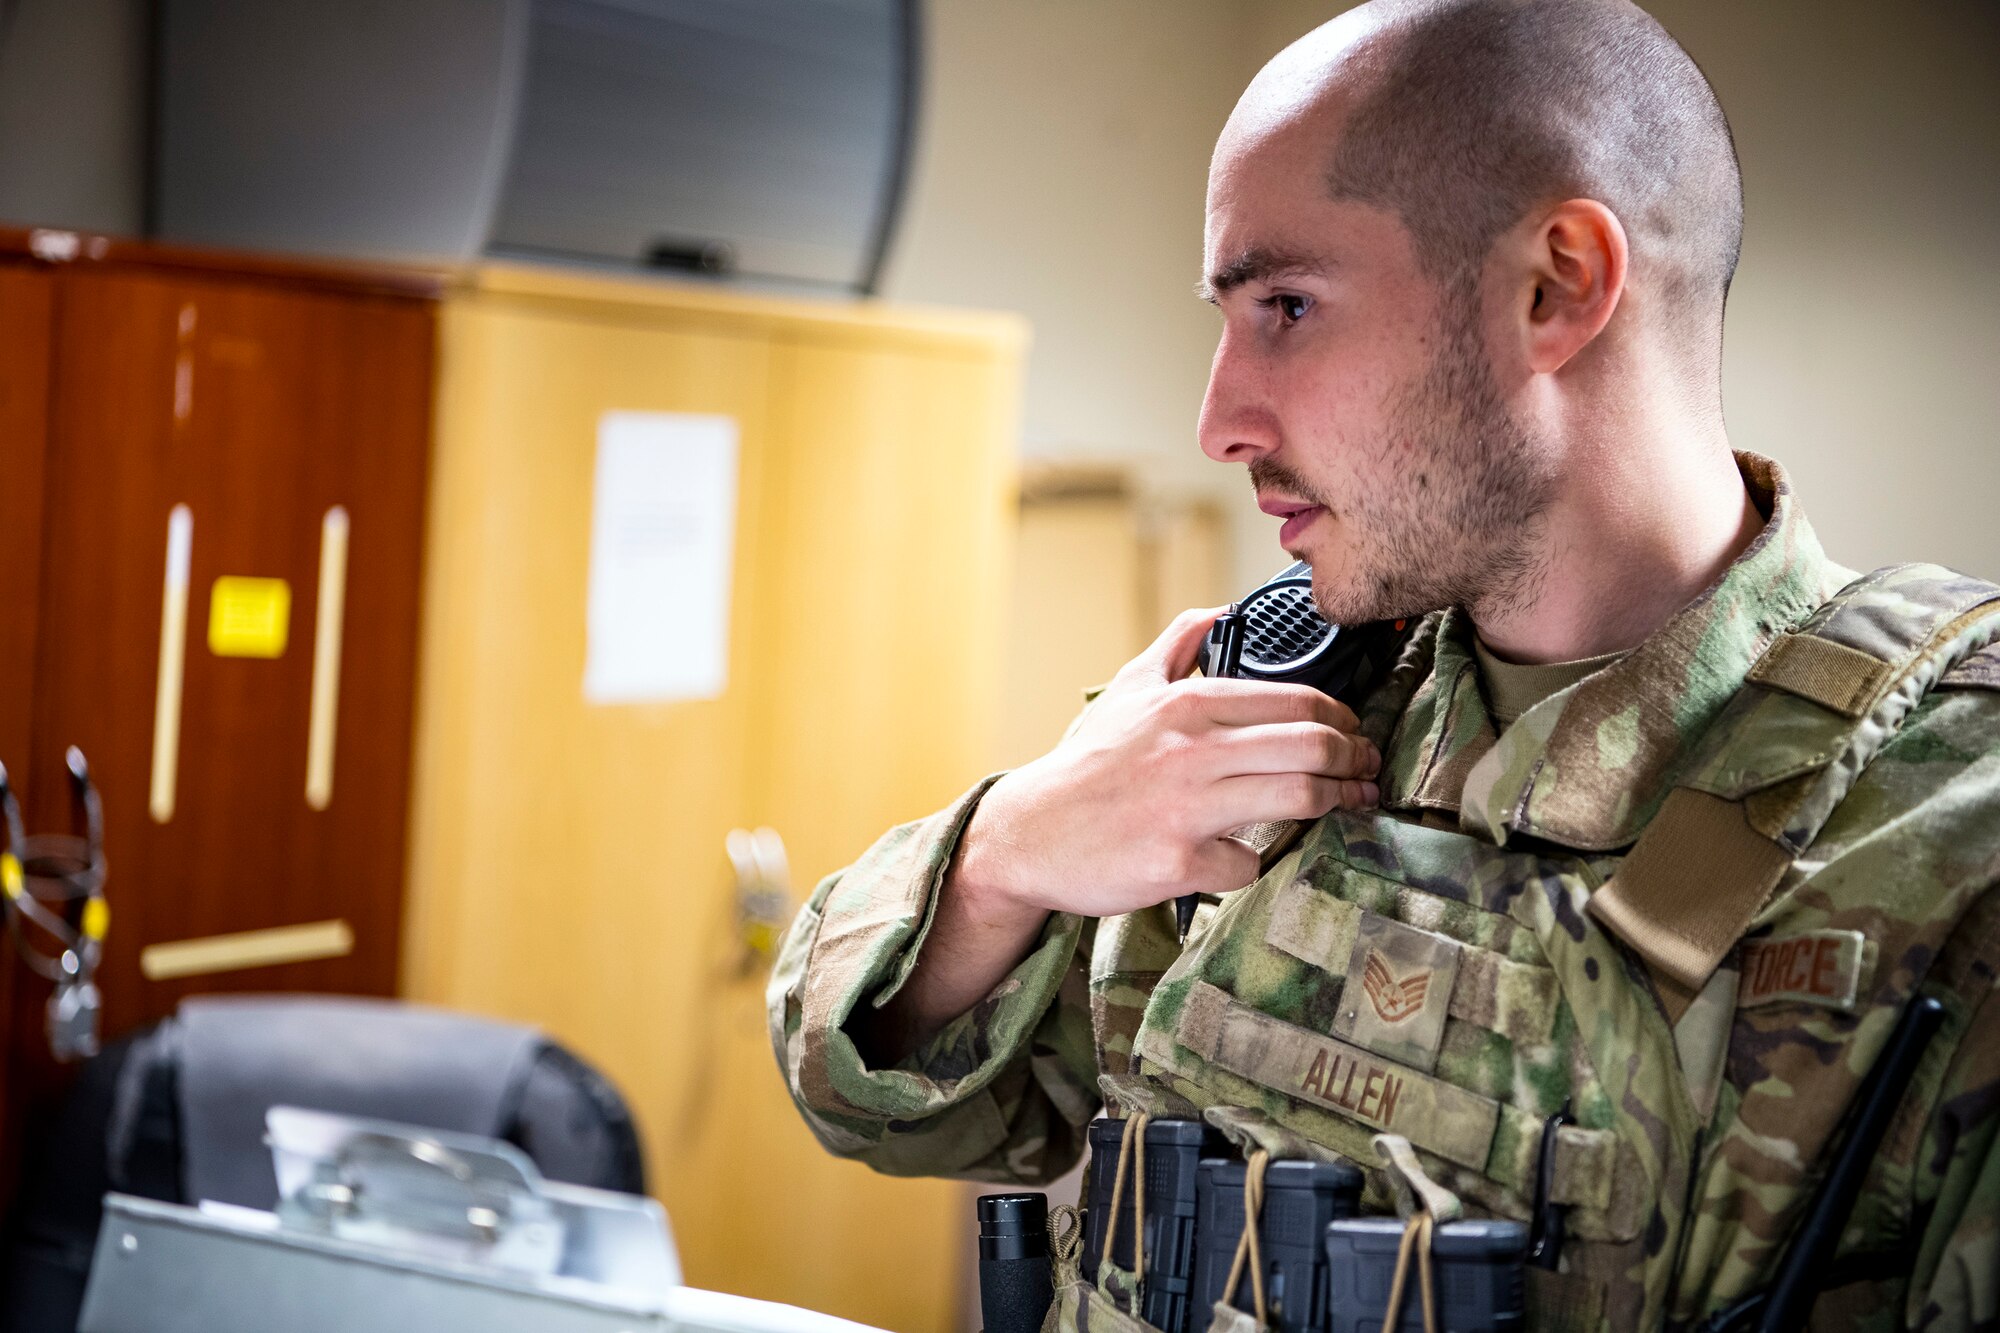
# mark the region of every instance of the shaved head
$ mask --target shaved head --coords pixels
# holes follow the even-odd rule
[[[1704,334],[1711,353],[1719,342],[1722,308],[1740,251],[1743,217],[1741,177],[1730,128],[1712,88],[1691,57],[1656,20],[1628,0],[1378,0],[1323,26],[1280,55],[1260,77],[1265,105],[1254,121],[1294,114],[1338,91],[1343,124],[1326,174],[1332,196],[1387,208],[1410,230],[1420,259],[1435,280],[1459,283],[1484,260],[1496,238],[1536,210],[1572,197],[1598,200],[1620,219],[1630,240],[1635,279],[1656,293],[1663,313],[1691,334]]]

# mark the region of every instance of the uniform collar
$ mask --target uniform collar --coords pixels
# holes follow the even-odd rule
[[[1388,808],[1457,813],[1460,828],[1505,846],[1511,837],[1530,836],[1586,851],[1611,851],[1633,843],[1691,758],[1692,747],[1775,635],[1798,624],[1854,575],[1829,560],[1795,501],[1781,466],[1756,454],[1737,453],[1737,462],[1756,505],[1769,516],[1762,531],[1716,582],[1625,657],[1542,701],[1497,735],[1479,686],[1471,621],[1459,610],[1448,611],[1437,623],[1432,670],[1413,695],[1392,738],[1384,768],[1383,802]]]

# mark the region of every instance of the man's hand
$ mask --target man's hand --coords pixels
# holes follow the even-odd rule
[[[1265,820],[1313,820],[1333,809],[1375,805],[1380,757],[1347,707],[1310,686],[1190,678],[1200,644],[1219,610],[1184,612],[1146,651],[1124,667],[1066,738],[1050,753],[1002,778],[984,795],[966,831],[947,890],[1036,913],[1059,910],[1100,917],[1141,909],[1186,893],[1225,893],[1247,885],[1257,874],[1258,854],[1226,833]]]
[[[1255,879],[1259,857],[1248,845],[1225,836],[1233,829],[1264,821],[1315,819],[1333,809],[1373,806],[1380,758],[1348,708],[1311,687],[1236,680],[1189,680],[1200,644],[1220,608],[1184,613],[1141,655],[1126,665],[1054,751],[1002,777],[985,793],[961,837],[919,964],[904,987],[882,1011],[857,1011],[854,1034],[873,1064],[892,1063],[981,999],[1027,955],[1052,910],[1102,917],[1141,909],[1187,893],[1234,891]]]

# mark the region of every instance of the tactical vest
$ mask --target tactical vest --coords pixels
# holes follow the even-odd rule
[[[1842,887],[1840,918],[1881,907],[1880,930],[1829,929],[1825,895],[1803,891],[1814,843],[1866,768],[1939,679],[2000,634],[2000,589],[1932,566],[1902,566],[1860,578],[1770,645],[1708,731],[1659,811],[1626,854],[1582,854],[1541,842],[1503,847],[1464,833],[1387,812],[1337,812],[1320,821],[1257,883],[1214,906],[1152,992],[1137,1037],[1104,1031],[1106,1006],[1095,1005],[1101,1050],[1129,1046],[1141,1090],[1114,1097],[1127,1110],[1192,1110],[1257,1122],[1370,1170],[1371,1202],[1389,1205],[1371,1143],[1383,1131],[1408,1138],[1426,1172],[1477,1212],[1528,1221],[1546,1122],[1558,1113],[1550,1199],[1569,1208],[1561,1273],[1530,1274],[1530,1327],[1561,1330],[1679,1328],[1757,1288],[1781,1254],[1844,1108],[1907,1000],[1921,986],[1945,992],[1966,948],[1995,953],[1992,928],[1950,932],[1942,957],[1894,938],[1909,904],[1874,901],[1865,882]],[[1111,1295],[1070,1291],[1051,1318],[1058,1327],[1141,1326],[1126,1313],[1130,1275],[1111,1273]],[[1431,632],[1421,633],[1365,715],[1395,717],[1430,668]],[[1897,1235],[1910,1218],[1870,1215],[1865,1232]],[[1938,1057],[1955,1045],[1966,1014],[1955,1006]],[[1164,913],[1123,930],[1172,930]]]

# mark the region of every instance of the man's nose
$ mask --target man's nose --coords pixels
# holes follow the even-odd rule
[[[1241,353],[1226,332],[1215,353],[1198,425],[1198,436],[1203,453],[1216,461],[1247,464],[1276,450],[1280,441],[1277,423],[1262,377]]]

